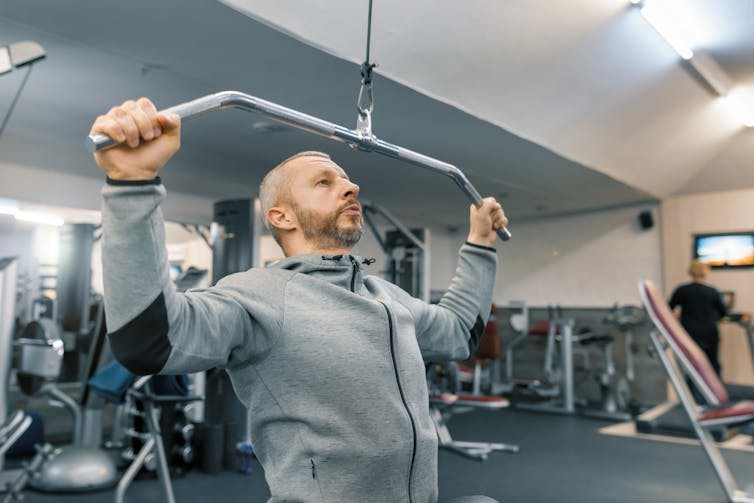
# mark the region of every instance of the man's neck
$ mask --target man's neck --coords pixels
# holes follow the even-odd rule
[[[341,247],[319,246],[315,244],[306,242],[308,243],[303,243],[297,246],[289,246],[284,248],[284,252],[287,257],[298,255],[307,254],[338,255],[349,255],[351,252],[350,248],[346,247]]]

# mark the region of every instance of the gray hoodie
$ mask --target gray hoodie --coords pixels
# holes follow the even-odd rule
[[[240,401],[250,409],[252,442],[263,468],[272,496],[269,502],[435,502],[437,498],[437,440],[429,414],[424,362],[467,358],[477,343],[488,317],[496,269],[496,255],[492,249],[466,244],[460,250],[457,272],[449,289],[437,306],[426,304],[378,277],[364,276],[360,257],[312,254],[290,257],[270,268],[250,270],[225,277],[215,287],[178,294],[170,280],[160,204],[166,192],[158,180],[136,184],[110,181],[103,190],[103,256],[106,315],[113,354],[128,368],[137,374],[194,372],[214,367],[226,368]]]

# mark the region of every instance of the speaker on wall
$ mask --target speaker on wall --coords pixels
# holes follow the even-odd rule
[[[654,225],[654,220],[652,212],[648,210],[646,210],[639,213],[638,218],[639,224],[642,230],[646,230],[651,229]]]

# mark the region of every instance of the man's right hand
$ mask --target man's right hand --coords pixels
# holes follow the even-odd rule
[[[119,180],[149,180],[155,178],[160,170],[180,147],[180,117],[174,114],[166,115],[160,114],[148,98],[141,98],[137,101],[129,100],[118,106],[114,107],[105,115],[97,117],[90,132],[107,135],[119,144],[94,154],[97,163],[110,179]]]

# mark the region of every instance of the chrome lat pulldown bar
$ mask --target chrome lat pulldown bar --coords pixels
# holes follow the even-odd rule
[[[179,115],[183,121],[211,111],[232,108],[239,108],[246,111],[257,112],[279,122],[345,143],[350,147],[367,152],[374,152],[449,176],[478,208],[483,202],[482,197],[459,168],[434,158],[382,141],[372,134],[370,126],[360,126],[354,131],[338,125],[241,92],[233,91],[223,91],[165,109],[160,113],[173,113]],[[116,145],[115,141],[104,135],[96,134],[87,136],[86,143],[87,150],[91,153]],[[496,233],[504,241],[510,240],[511,234],[506,228],[499,228]]]

